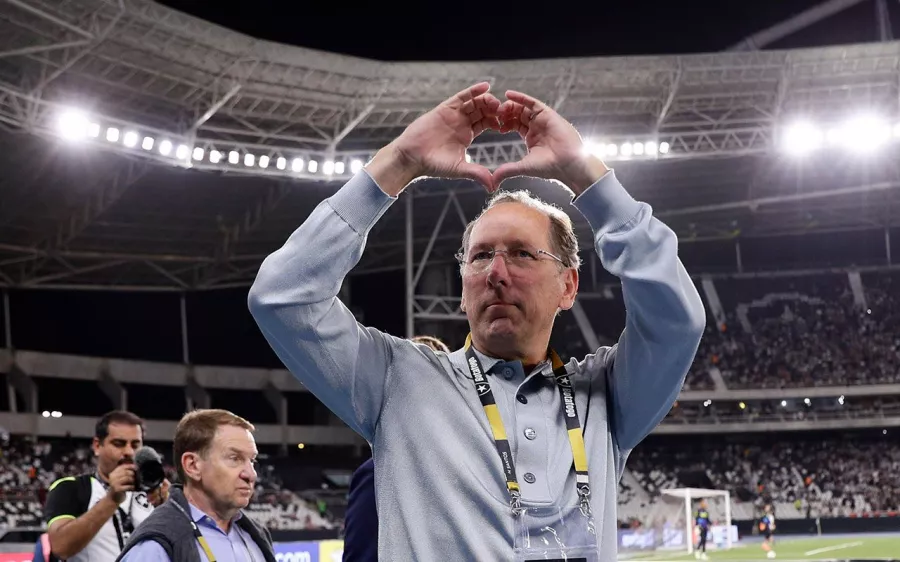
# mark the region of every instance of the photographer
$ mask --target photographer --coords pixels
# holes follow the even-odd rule
[[[144,427],[141,418],[127,411],[112,411],[100,418],[96,425],[92,446],[97,463],[96,472],[61,478],[51,484],[44,508],[44,517],[48,526],[49,543],[54,557],[74,562],[112,562],[117,558],[135,527],[168,497],[169,482],[164,479],[151,492],[136,491],[136,454],[143,446]],[[149,447],[143,453],[144,458],[149,453],[158,459]]]

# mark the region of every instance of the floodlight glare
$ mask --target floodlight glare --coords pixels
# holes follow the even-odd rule
[[[62,137],[70,140],[74,140],[82,138],[88,134],[89,121],[84,113],[74,110],[70,110],[60,115],[58,123],[59,130]]]
[[[284,170],[286,167],[286,159],[283,157],[279,157],[276,162],[276,168],[280,170]]]
[[[351,173],[355,175],[356,174],[361,170],[363,166],[363,162],[362,161],[358,159],[354,159],[351,163]]]
[[[854,118],[847,122],[841,129],[841,143],[845,148],[857,152],[870,152],[879,148],[888,141],[891,135],[891,128],[882,120],[874,116],[866,115]]]
[[[807,122],[798,122],[792,124],[786,128],[783,140],[784,149],[788,152],[795,155],[803,155],[818,149],[822,146],[824,139],[822,131],[811,124]]]
[[[336,174],[340,175],[344,174],[345,168],[345,163],[341,161],[337,162],[336,162],[334,166],[334,170]]]
[[[323,173],[326,175],[332,175],[334,172],[334,162],[331,160],[326,160],[323,165]]]

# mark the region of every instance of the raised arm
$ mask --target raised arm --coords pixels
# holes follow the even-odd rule
[[[481,83],[458,93],[415,121],[393,142],[378,152],[374,159],[334,195],[318,205],[307,220],[293,233],[284,246],[265,259],[249,294],[249,308],[265,337],[286,367],[330,409],[359,434],[371,441],[384,399],[384,388],[392,357],[392,339],[376,330],[358,325],[351,312],[336,298],[342,282],[361,257],[369,231],[406,186],[418,176],[431,176],[474,179],[487,187],[491,181],[490,171],[465,161],[466,150],[476,136],[497,122],[492,117],[500,103],[488,93],[489,84]]]
[[[612,431],[620,450],[626,451],[638,444],[667,414],[679,393],[705,327],[705,311],[695,286],[678,258],[676,236],[668,227],[653,217],[650,205],[635,201],[600,160],[586,152],[584,143],[574,127],[542,102],[519,92],[510,91],[498,114],[504,131],[517,131],[525,140],[529,153],[522,161],[501,166],[494,174],[494,189],[507,177],[526,175],[556,180],[570,189],[575,198],[573,203],[591,224],[596,249],[604,267],[622,281],[626,310],[626,327],[617,345],[607,352],[587,358],[596,365],[587,366],[607,373]]]
[[[613,433],[620,450],[627,451],[633,448],[656,427],[669,411],[677,397],[697,350],[705,325],[705,311],[696,288],[679,259],[676,235],[667,226],[655,218],[649,205],[635,201],[618,182],[613,172],[609,172],[575,200],[574,204],[590,222],[594,235],[595,248],[605,269],[621,280],[626,313],[626,324],[618,343],[602,358],[605,362]]]

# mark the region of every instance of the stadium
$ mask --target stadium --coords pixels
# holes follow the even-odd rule
[[[619,560],[695,560],[694,518],[701,499],[708,505],[713,528],[708,559],[752,562],[767,559],[758,525],[766,505],[776,514],[778,560],[891,560],[900,558],[900,92],[900,42],[892,40],[900,8],[887,0],[828,0],[809,7],[718,52],[466,62],[386,62],[261,40],[149,0],[1,0],[0,8],[0,285],[2,292],[0,512],[0,561],[31,561],[48,486],[61,476],[91,470],[90,442],[97,417],[112,409],[127,409],[147,420],[146,442],[170,456],[174,425],[190,408],[224,408],[254,422],[263,465],[249,514],[271,531],[281,560],[339,560],[349,475],[371,455],[369,446],[284,369],[247,311],[247,292],[262,262],[327,198],[418,116],[471,83],[488,79],[494,91],[521,90],[543,100],[573,123],[636,198],[647,202],[679,238],[679,255],[701,294],[708,326],[679,398],[665,420],[630,454],[618,490]],[[467,333],[456,254],[465,225],[479,213],[487,194],[471,182],[424,179],[402,195],[379,222],[340,296],[362,323],[403,338],[428,333],[459,349]],[[621,285],[599,263],[586,219],[571,211],[584,262],[577,304],[557,318],[551,342],[564,358],[581,357],[617,340],[626,322]],[[839,29],[849,21],[866,20],[865,41],[786,48],[772,46],[823,22]],[[526,155],[519,137],[485,132],[470,149],[466,159],[492,169]],[[503,187],[528,190],[570,211],[569,202],[545,182],[517,177]]]

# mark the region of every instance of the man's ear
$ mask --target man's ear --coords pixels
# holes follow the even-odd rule
[[[184,452],[181,458],[181,463],[186,479],[200,481],[200,477],[203,459],[197,453],[191,452]]]
[[[561,277],[561,282],[563,286],[563,293],[560,299],[559,308],[562,310],[570,310],[574,304],[575,299],[577,295],[579,283],[579,274],[577,270],[573,268],[566,268]]]

